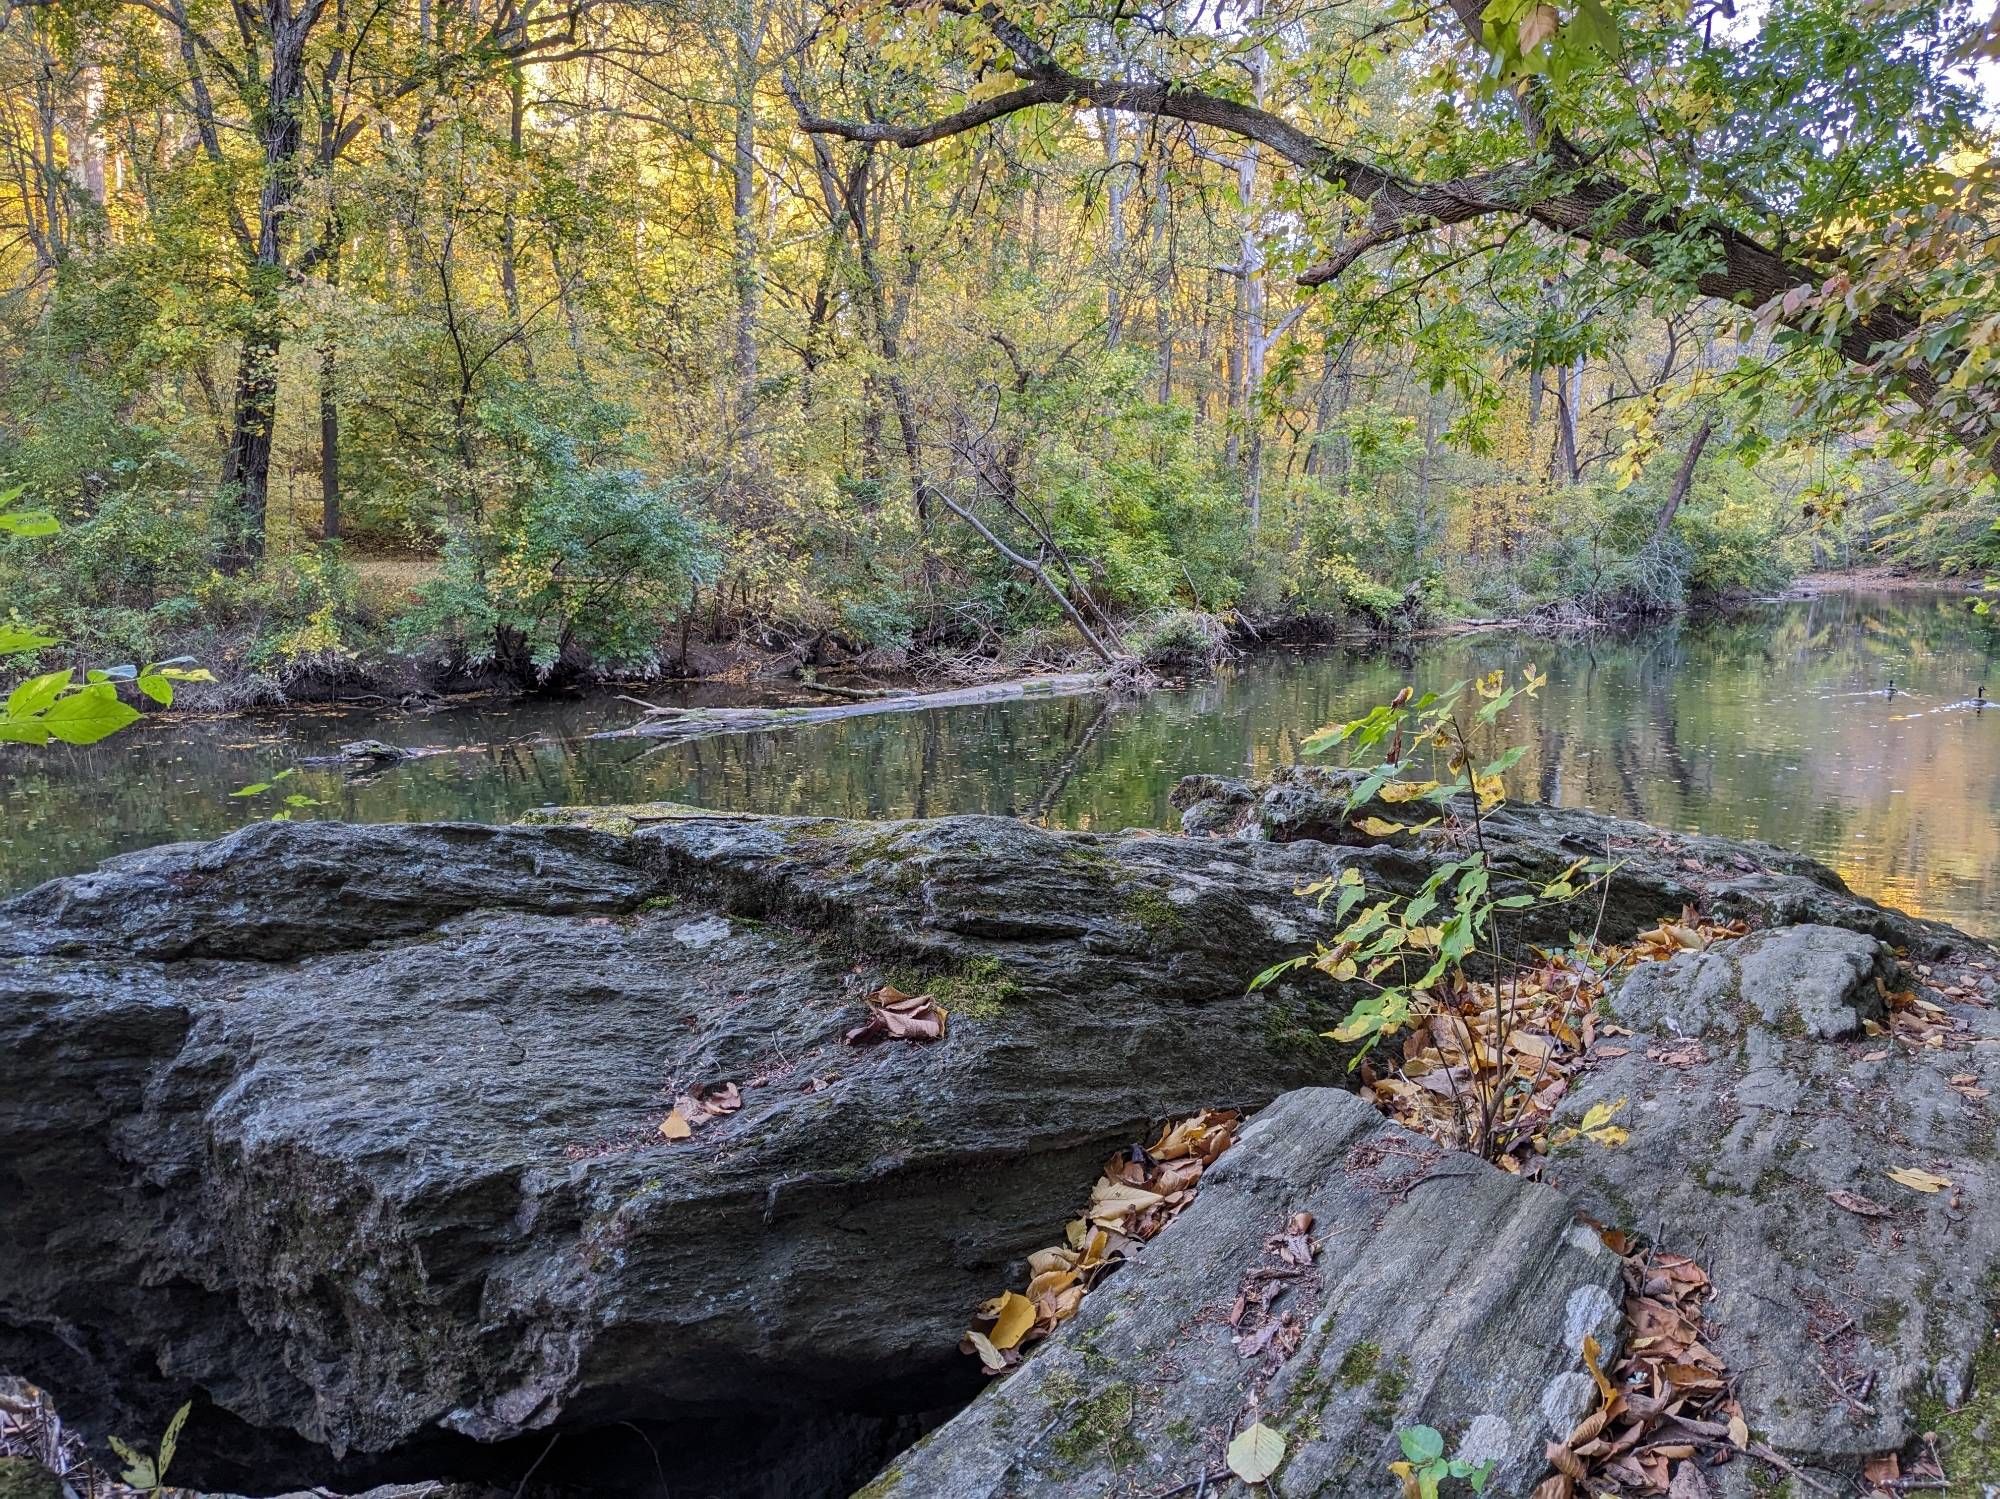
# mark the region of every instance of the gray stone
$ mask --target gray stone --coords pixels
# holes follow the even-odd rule
[[[1965,1009],[1943,1047],[1915,1046],[1867,1030],[1885,1014],[1879,981],[1899,983],[1895,959],[1873,939],[1819,925],[1768,931],[1639,969],[1613,998],[1611,1012],[1637,1034],[1600,1041],[1598,1049],[1627,1052],[1600,1060],[1565,1102],[1564,1120],[1621,1099],[1630,1142],[1609,1150],[1583,1140],[1554,1152],[1544,1176],[1589,1212],[1702,1262],[1717,1289],[1708,1314],[1713,1343],[1733,1372],[1750,1427],[1774,1447],[1846,1481],[1866,1455],[1905,1448],[1945,1409],[1967,1398],[1975,1359],[1993,1343],[1991,1300],[2000,1282],[2000,1140],[1990,1102],[1965,1097],[1948,1080],[1969,1073],[1975,1086],[2000,1087],[2000,1028],[1991,1009]],[[1908,1166],[1946,1176],[1953,1185],[1935,1194],[1911,1190],[1888,1175]],[[1839,1205],[1834,1192],[1888,1210],[1878,1217]]]
[[[1546,1471],[1545,1442],[1567,1434],[1595,1397],[1579,1357],[1586,1336],[1617,1348],[1620,1265],[1558,1195],[1398,1128],[1353,1094],[1322,1088],[1289,1092],[1263,1111],[1202,1182],[1199,1196],[1140,1256],[1085,1299],[1082,1309],[1018,1370],[888,1468],[870,1494],[956,1499],[1078,1495],[1139,1496],[1196,1487],[1205,1471],[1217,1493],[1236,1489],[1223,1463],[1231,1433],[1258,1419],[1285,1437],[1288,1454],[1270,1489],[1281,1495],[1375,1496],[1394,1491],[1399,1430],[1427,1424],[1445,1436],[1448,1455],[1494,1463],[1487,1493],[1524,1495]],[[1298,1211],[1314,1214],[1315,1263],[1269,1311],[1296,1315],[1303,1336],[1294,1354],[1243,1356],[1228,1314],[1244,1278],[1278,1263],[1265,1244]]]
[[[606,828],[261,824],[220,841],[131,854],[0,905],[0,1367],[34,1378],[88,1437],[154,1431],[198,1393],[174,1476],[207,1486],[362,1485],[419,1476],[514,1483],[560,1434],[543,1478],[603,1487],[809,1495],[837,1492],[978,1389],[977,1367],[954,1350],[969,1313],[1056,1235],[1108,1152],[1202,1106],[1262,1107],[1287,1090],[1343,1077],[1348,1054],[1320,1036],[1357,995],[1321,981],[1244,994],[1252,974],[1328,930],[1300,884],[1354,866],[1376,890],[1410,892],[1455,848],[1391,841],[1061,834],[994,817],[874,825],[616,808]],[[1664,1216],[1718,1231],[1764,1169],[1797,1172],[1805,1145],[1933,1165],[1991,1143],[1925,1057],[1858,1064],[1841,1009],[1866,1004],[1877,958],[1840,936],[1765,961],[1754,1002],[1730,1003],[1750,969],[1659,996],[1660,1024],[1711,1023],[1742,1055],[1710,1087],[1639,1071],[1624,1085],[1680,1132],[1593,1176],[1595,1155],[1556,1163],[1614,1223]],[[1553,1430],[1582,1406],[1569,1295],[1522,1309],[1531,1270],[1569,1287],[1567,1221],[1548,1192],[1447,1161],[1378,1213],[1408,1228],[1406,1244],[1349,1211],[1357,1184],[1300,1159],[1326,1199],[1325,1291],[1349,1309],[1274,1376],[1262,1409],[1278,1412],[1304,1373],[1369,1341],[1407,1349],[1411,1398],[1379,1413],[1514,1454],[1526,1389]],[[1935,953],[1966,940],[1856,899],[1828,872],[1775,851],[1531,809],[1490,821],[1505,893],[1608,845],[1624,862],[1604,922],[1624,936],[1696,899],[1779,925],[1802,914]],[[1917,1312],[1889,1343],[1960,1390],[1973,1319],[1938,1310],[1942,1294],[1983,1295],[1991,1221],[1980,1164],[1962,1201],[1905,1202],[1881,1225],[1799,1212],[1811,1235],[1853,1257],[1841,1287]],[[883,981],[934,993],[952,1017],[943,1043],[844,1047],[867,991]],[[1321,1429],[1357,1442],[1352,1469],[1301,1448],[1297,1482],[1379,1481],[1387,1430],[1359,1436],[1374,1401],[1333,1391]],[[722,1080],[740,1084],[744,1106],[670,1145],[656,1131],[677,1093]],[[1801,1258],[1771,1217],[1715,1274],[1755,1288]],[[1485,1300],[1413,1311],[1366,1287],[1409,1293],[1425,1263]],[[1424,1329],[1434,1322],[1478,1355],[1457,1361],[1508,1401],[1462,1400]],[[1318,829],[1331,789],[1294,780],[1281,832]],[[1240,1165],[1244,1215],[1280,1205],[1282,1173],[1258,1177]],[[1877,1294],[1866,1255],[1894,1259],[1921,1295]],[[1511,923],[1511,941],[1560,941],[1571,919]],[[1551,1330],[1517,1360],[1505,1352],[1523,1315]],[[1464,1225],[1483,1226],[1493,1265],[1474,1264]],[[1964,1218],[1963,1253],[1942,1242],[1950,1211]],[[1209,1456],[1223,1421],[1180,1452]],[[1865,1236],[1914,1233],[1907,1255]],[[1989,1072],[1989,1051],[1950,1064]]]
[[[1921,957],[1941,956],[1971,945],[1966,935],[1940,923],[1913,918],[1852,893],[1836,872],[1812,859],[1760,842],[1678,832],[1578,809],[1507,803],[1485,817],[1481,835],[1497,870],[1496,891],[1533,893],[1577,859],[1612,859],[1618,867],[1600,913],[1591,911],[1589,924],[1610,940],[1622,940],[1689,905],[1716,917],[1747,919],[1753,926],[1832,925],[1876,937]],[[1349,813],[1344,802],[1357,773],[1298,766],[1280,768],[1268,782],[1229,781],[1207,776],[1186,778],[1173,796],[1188,835],[1344,846],[1386,861],[1363,869],[1401,889],[1391,855],[1426,860],[1440,856],[1437,835],[1367,834],[1357,824],[1369,816],[1400,823],[1411,821],[1408,807],[1373,801]],[[1517,920],[1521,941],[1563,940],[1578,922],[1575,910],[1558,907]],[[1469,827],[1469,804],[1462,796],[1449,805],[1462,827]]]
[[[672,1483],[742,1492],[827,1492],[979,1386],[955,1345],[969,1312],[1058,1228],[1107,1152],[1204,1105],[1262,1106],[1283,1089],[1340,1072],[1323,1002],[1243,990],[1283,926],[1309,935],[1318,917],[1293,892],[1322,851],[1051,834],[1004,818],[884,825],[694,817],[651,824],[630,838],[579,828],[263,824],[218,842],[128,857],[0,904],[0,1366],[35,1379],[85,1434],[152,1432],[198,1390],[176,1475],[210,1487],[482,1474],[472,1443],[522,1442],[516,1472],[554,1431],[611,1433],[647,1472],[652,1458],[617,1422],[646,1421]],[[944,1043],[843,1047],[865,991],[888,978],[935,992],[952,1015]],[[676,1145],[655,1132],[677,1092],[719,1080],[741,1084],[744,1107]]]

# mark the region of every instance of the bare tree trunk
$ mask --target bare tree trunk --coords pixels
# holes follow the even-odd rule
[[[1558,367],[1556,387],[1558,428],[1556,449],[1559,468],[1571,486],[1580,482],[1580,464],[1578,444],[1577,406],[1581,393],[1582,360],[1580,356],[1573,368]]]
[[[338,420],[335,350],[330,339],[321,344],[319,393],[321,461],[322,535],[325,541],[338,540],[340,533],[340,506]]]
[[[732,277],[736,297],[735,352],[736,399],[733,417],[739,443],[753,430],[758,367],[757,324],[759,290],[755,206],[755,109],[762,35],[753,0],[738,0],[732,30],[733,116]]]
[[[1130,188],[1123,158],[1123,115],[1100,110],[1099,120],[1106,158],[1107,218],[1106,314],[1107,320],[1106,347],[1115,348],[1120,343],[1125,312],[1123,294],[1126,254],[1126,204]]]
[[[321,6],[314,0],[295,15],[288,0],[266,0],[261,13],[269,49],[265,96],[256,124],[264,158],[255,251],[250,271],[249,323],[239,357],[231,436],[221,472],[222,487],[234,494],[235,510],[222,560],[226,570],[238,571],[264,555],[269,493],[269,475],[283,333],[280,297],[283,290],[282,233],[298,188],[305,45]]]
[[[523,314],[518,282],[517,175],[523,160],[525,90],[522,70],[518,63],[509,70],[510,111],[509,115],[510,175],[504,196],[501,230],[501,278],[503,298],[510,322],[517,329],[523,329]],[[535,375],[532,343],[523,330],[518,339],[527,375],[532,380]]]
[[[1155,171],[1154,200],[1152,206],[1152,249],[1155,260],[1155,331],[1157,367],[1157,400],[1163,406],[1171,402],[1173,390],[1174,354],[1174,334],[1172,318],[1173,273],[1167,209],[1169,182],[1165,157],[1163,152]]]
[[[1713,432],[1714,420],[1712,416],[1703,419],[1690,442],[1676,475],[1673,486],[1657,520],[1654,535],[1655,541],[1662,541],[1668,536],[1677,513],[1690,491],[1699,462]]]

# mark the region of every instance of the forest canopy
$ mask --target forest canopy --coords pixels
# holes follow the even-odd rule
[[[834,635],[854,650],[986,652],[1059,636],[1109,655],[1193,612],[1262,618],[1677,609],[1693,595],[1769,587],[1799,567],[1881,555],[1965,572],[1992,566],[2000,393],[1993,101],[2000,19],[1951,0],[1774,0],[1774,4],[1361,0],[1133,4],[731,0],[31,0],[0,24],[0,477],[61,519],[54,534],[0,539],[0,608],[82,650],[156,661],[187,647],[279,681],[340,675],[371,645],[535,681],[576,669],[666,671],[720,628]]]

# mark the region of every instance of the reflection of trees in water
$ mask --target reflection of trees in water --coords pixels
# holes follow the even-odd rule
[[[1185,773],[1264,774],[1295,760],[1304,735],[1388,698],[1406,680],[1422,689],[1533,660],[1550,675],[1540,698],[1520,701],[1476,746],[1483,752],[1522,742],[1530,751],[1511,780],[1517,793],[1808,848],[1835,863],[1859,889],[1971,919],[2000,901],[2000,842],[1989,834],[2000,805],[2000,715],[1922,714],[1904,722],[1905,703],[1867,694],[1893,670],[1917,709],[1962,700],[1993,671],[1996,631],[1955,597],[1826,595],[1789,606],[1626,636],[1554,641],[1491,634],[1424,641],[1374,653],[1265,653],[1197,685],[1115,705],[1093,697],[1014,702],[661,745],[585,738],[632,715],[619,704],[516,705],[402,720],[347,718],[172,724],[88,750],[0,757],[0,794],[10,813],[0,877],[8,886],[87,865],[117,849],[215,835],[281,808],[282,797],[232,801],[228,792],[347,739],[369,736],[409,745],[484,744],[474,752],[407,763],[363,785],[331,769],[305,769],[283,784],[325,802],[298,815],[373,820],[440,818],[505,821],[536,805],[669,799],[735,811],[881,816],[1017,811],[1057,826],[1167,827],[1170,789]]]

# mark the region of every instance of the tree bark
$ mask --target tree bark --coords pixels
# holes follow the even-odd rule
[[[1672,488],[1657,520],[1654,535],[1656,541],[1664,540],[1668,536],[1677,513],[1690,491],[1699,462],[1714,430],[1714,417],[1704,417],[1689,444],[1676,475]]]
[[[733,419],[739,444],[754,430],[758,361],[757,326],[759,292],[755,206],[755,108],[762,34],[753,0],[738,0],[731,34],[733,83],[732,202],[732,278],[736,295],[734,356],[736,385]]]
[[[264,99],[256,121],[263,159],[255,249],[249,268],[250,291],[248,321],[239,358],[231,436],[222,469],[222,486],[235,500],[223,562],[226,571],[237,571],[261,558],[265,550],[272,441],[283,338],[280,299],[286,278],[282,252],[284,220],[296,197],[299,180],[305,45],[324,0],[313,0],[295,15],[288,0],[267,0],[261,16],[269,57]]]
[[[320,416],[322,528],[322,540],[333,541],[340,537],[339,448],[335,350],[330,340],[321,345],[319,394]]]

